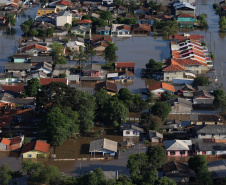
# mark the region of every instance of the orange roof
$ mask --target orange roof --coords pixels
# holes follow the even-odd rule
[[[11,138],[11,145],[20,143],[21,141],[21,136],[19,136]]]
[[[89,24],[93,22],[90,20],[84,19],[82,20],[77,20],[77,23],[80,24]]]
[[[91,43],[104,41],[111,42],[112,42],[112,38],[103,36],[95,36],[97,37],[92,37]]]
[[[190,17],[194,18],[195,17],[189,14],[183,13],[178,16],[179,17]]]
[[[58,5],[65,5],[66,6],[74,4],[73,3],[63,0],[59,1],[55,4]]]
[[[24,153],[35,150],[36,151],[40,151],[44,153],[48,153],[48,152],[50,145],[50,144],[37,140],[38,141],[33,141],[27,144],[23,145],[23,147],[21,153]]]
[[[184,41],[188,39],[198,40],[203,39],[204,39],[204,36],[202,35],[195,35],[185,36],[182,34],[174,34],[176,35],[172,35],[169,37],[179,41]]]
[[[39,45],[37,44],[33,44],[35,45],[26,46],[24,47],[24,51],[30,50],[36,48],[38,49],[47,51],[47,48],[44,46]]]
[[[2,139],[1,143],[7,145],[7,146],[10,145],[11,141],[9,139],[3,138]]]
[[[172,54],[173,58],[180,58],[180,56],[179,51],[174,51],[173,49]]]
[[[149,90],[151,91],[163,88],[164,89],[174,92],[175,92],[174,86],[171,85],[163,82],[160,82],[152,85],[150,85]]]
[[[63,78],[40,78],[40,81],[41,85],[47,85],[53,82],[62,82],[66,84],[67,84],[67,79]]]
[[[115,62],[115,67],[118,68],[123,68],[127,67],[130,68],[134,68],[135,62]]]
[[[206,63],[206,59],[200,57],[196,55],[194,55],[194,57],[196,60],[200,60]]]
[[[118,26],[117,29],[118,30],[122,30],[123,29],[129,31],[131,31],[131,27],[127,25],[120,25],[122,26]]]
[[[151,28],[150,25],[142,24],[137,24],[139,25],[135,25],[133,29],[135,31],[139,31],[140,29],[151,32]]]
[[[190,59],[192,58],[180,59],[174,58],[174,59],[178,64],[183,65],[202,65],[206,66],[208,65],[204,63],[196,60]]]
[[[164,67],[163,71],[183,71],[186,69],[175,61],[176,60],[171,59],[169,62],[169,64],[165,69]]]
[[[2,85],[2,90],[5,91],[22,92],[25,91],[24,85]]]

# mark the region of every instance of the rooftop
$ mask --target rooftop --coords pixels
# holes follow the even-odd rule
[[[95,140],[97,141],[92,141],[90,144],[89,152],[94,152],[98,150],[105,149],[111,151],[117,152],[117,142],[107,139],[103,138],[104,139]]]
[[[39,151],[44,153],[48,153],[48,152],[50,145],[50,144],[37,140],[38,141],[33,141],[27,144],[23,145],[23,147],[21,153],[21,154],[31,151],[36,150],[34,151]]]

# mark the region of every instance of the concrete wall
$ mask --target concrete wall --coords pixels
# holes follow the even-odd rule
[[[129,130],[123,130],[123,136],[140,136],[140,131],[136,131],[136,130],[131,129]]]
[[[172,82],[172,79],[177,78],[183,78],[184,76],[184,71],[171,71],[173,72],[169,71],[165,71],[167,72],[164,72],[164,81],[168,82]]]
[[[56,26],[63,26],[67,23],[69,23],[71,26],[72,22],[72,16],[57,16],[56,21]]]
[[[42,155],[46,157],[47,154],[44,153],[39,151],[28,151],[30,152],[23,153],[22,156],[24,158],[37,158],[37,155]]]
[[[211,135],[213,134],[205,134],[205,136],[203,135],[200,134],[202,133],[198,133],[198,138],[203,139],[213,139],[211,138],[216,139],[226,139],[226,134],[214,134],[214,136]]]
[[[171,106],[172,109],[170,113],[191,113],[192,108],[186,107],[181,105],[177,103],[175,103],[174,106]]]
[[[221,122],[208,122],[209,121],[202,122],[196,121],[198,122],[192,121],[191,120],[191,124],[201,125],[205,124],[203,125],[216,125],[216,124],[217,123],[217,125],[222,125],[224,124]]]
[[[180,152],[184,152],[182,151],[172,151],[176,153],[174,154],[176,155],[171,155],[170,153],[171,151],[167,151],[167,155],[170,156],[188,156],[188,151],[184,151],[186,153],[183,155],[180,154]]]

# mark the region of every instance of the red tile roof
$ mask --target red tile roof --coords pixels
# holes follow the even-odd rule
[[[5,91],[22,92],[26,91],[25,90],[24,85],[2,85],[2,90]]]
[[[103,41],[112,42],[112,38],[108,37],[100,36],[95,36],[97,37],[92,37],[91,43]]]
[[[9,139],[3,138],[2,139],[1,143],[6,145],[9,146],[11,142]]]
[[[170,61],[169,59],[168,66],[163,69],[163,71],[183,71],[186,69],[184,67],[179,64],[173,59],[171,59]]]
[[[182,34],[174,34],[176,35],[172,35],[169,37],[179,41],[185,41],[186,39],[190,39],[197,40],[204,39],[204,36],[200,35],[195,35],[185,36]]]
[[[151,91],[163,88],[164,89],[174,92],[175,92],[174,86],[171,85],[163,82],[160,82],[152,85],[150,85],[149,90]]]
[[[61,82],[67,84],[67,79],[65,78],[40,78],[40,81],[41,85],[47,85],[53,82]]]
[[[130,68],[134,68],[135,64],[135,62],[115,62],[115,68],[128,68],[126,67]]]
[[[151,32],[151,28],[150,25],[142,24],[137,24],[139,25],[135,25],[133,29],[135,31],[141,31],[145,30],[146,31]]]
[[[131,27],[126,25],[120,25],[122,26],[118,26],[117,29],[118,30],[124,30],[122,29],[129,31],[131,31]]]
[[[202,65],[207,66],[207,64],[202,62],[199,62],[199,61],[188,58],[184,59],[180,59],[174,58],[175,61],[179,64],[184,66],[189,65]]]
[[[77,20],[77,23],[80,24],[89,24],[93,22],[90,20],[82,19],[84,20]]]
[[[21,136],[19,136],[11,138],[11,145],[17,144],[21,142]]]
[[[40,151],[44,153],[48,153],[48,152],[50,145],[50,144],[37,140],[38,141],[33,141],[27,144],[23,145],[23,147],[21,153],[24,153],[35,150],[36,151]]]
[[[74,4],[73,3],[63,0],[59,1],[55,4],[58,5],[65,5],[66,6]]]
[[[96,91],[100,91],[100,89],[105,89],[103,90],[111,91],[117,93],[118,91],[117,85],[114,83],[107,81],[103,81],[105,82],[102,82],[95,84],[95,89]]]
[[[189,14],[183,13],[178,16],[179,17],[190,17],[194,18],[194,16]]]
[[[39,45],[37,44],[33,44],[35,45],[26,46],[24,47],[24,51],[30,50],[36,48],[42,50],[47,51],[47,48],[44,46]]]

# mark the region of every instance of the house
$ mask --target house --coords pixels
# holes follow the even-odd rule
[[[192,102],[186,100],[182,98],[178,98],[180,97],[169,100],[165,101],[167,102],[171,105],[171,109],[172,109],[170,113],[172,114],[181,113],[191,113],[192,109]]]
[[[52,75],[54,76],[52,77],[59,77],[60,74],[66,74],[67,76],[68,78],[68,76],[73,74],[77,65],[76,64],[72,64],[68,63],[70,64],[56,64]]]
[[[150,25],[154,25],[154,17],[150,15],[145,14],[144,16],[140,16],[139,20],[138,18],[138,23]]]
[[[160,82],[149,86],[149,91],[150,91],[156,95],[154,96],[161,97],[161,94],[167,90],[171,92],[173,94],[175,91],[174,86],[163,82]]]
[[[26,73],[30,72],[31,66],[31,64],[29,63],[6,63],[5,66],[5,72],[14,72],[21,73],[25,74],[23,75],[24,77]]]
[[[38,11],[38,16],[40,16],[48,14],[56,13],[56,8],[39,8]]]
[[[191,140],[179,140],[175,139],[177,140],[169,140],[163,141],[167,155],[168,156],[188,156],[188,152],[191,150],[192,144]]]
[[[150,34],[152,31],[152,25],[142,24],[139,23],[139,24],[134,25],[133,28],[133,33],[135,34],[146,35],[150,35]]]
[[[15,82],[13,83],[21,82],[25,79],[22,78],[26,76],[26,73],[16,72],[4,72],[6,73],[2,73],[0,76],[0,82],[3,83],[10,83]]]
[[[175,12],[176,17],[177,15],[185,13],[185,14],[189,14],[193,16],[195,16],[195,12],[196,8],[195,6],[187,2],[177,2],[179,3],[174,3],[173,8],[174,6]]]
[[[135,63],[136,62],[115,62],[115,70],[118,71],[130,71],[134,73]]]
[[[82,72],[83,76],[98,77],[103,75],[102,71],[104,70],[101,70],[101,66],[99,65],[93,64],[89,64],[87,65],[86,66],[82,68]]]
[[[132,36],[131,33],[131,28],[130,26],[121,24],[122,25],[118,24],[114,24],[112,25],[111,36],[121,36],[125,37]]]
[[[72,52],[79,51],[79,48],[81,45],[84,49],[85,47],[84,43],[77,41],[68,41],[70,42],[66,43],[66,47],[67,45],[68,49],[69,47]]]
[[[196,176],[195,171],[190,168],[189,167],[187,164],[184,164],[180,162],[174,161],[170,161],[172,162],[165,163],[163,166],[163,172],[164,176],[169,177],[167,178],[171,179],[177,183],[190,183],[188,182],[193,181],[194,183]]]
[[[18,93],[25,92],[25,86],[23,85],[2,85],[1,87],[3,92],[4,91],[10,91]]]
[[[226,125],[207,125],[203,127],[197,131],[196,132],[197,135],[199,139],[213,139],[222,140],[226,140]]]
[[[118,91],[117,85],[114,83],[107,81],[103,81],[105,82],[102,82],[95,84],[95,89],[96,91],[100,91],[100,89],[102,89],[106,90],[109,95],[115,95]]]
[[[47,14],[49,15],[45,15],[39,16],[35,18],[35,22],[46,22],[50,23],[54,25],[56,25],[56,15],[54,14]]]
[[[194,147],[195,145],[195,154],[198,155],[212,155],[217,156],[215,157],[226,155],[226,144],[224,143],[217,143],[212,139],[192,139],[192,143]]]
[[[46,74],[48,74],[52,73],[52,64],[45,62],[40,62],[42,63],[37,63],[37,64],[32,66],[31,68],[31,72],[35,72],[38,71],[42,72]]]
[[[158,132],[153,130],[149,130],[149,138],[152,143],[158,143],[162,142],[163,138],[163,134],[162,134]]]
[[[183,78],[184,76],[185,68],[179,64],[173,59],[169,59],[171,60],[167,60],[166,64],[167,66],[162,69],[164,70],[162,70],[164,74],[164,81],[169,82],[173,82],[171,81],[175,78]]]
[[[110,35],[110,30],[111,28],[107,26],[101,26],[103,27],[98,27],[96,30],[96,34],[99,35],[105,35],[103,36],[107,35]]]
[[[26,54],[22,54],[16,53],[18,54],[13,55],[13,59],[14,63],[28,63],[30,58],[30,56]]]
[[[190,14],[187,14],[183,13],[179,15],[178,14],[177,19],[178,23],[181,28],[185,28],[183,27],[187,28],[187,27],[191,28],[193,27],[196,20],[194,16]]]
[[[30,63],[39,63],[43,62],[52,63],[53,61],[52,56],[31,56],[30,59]]]
[[[48,85],[53,82],[60,82],[64,83],[68,85],[68,80],[65,78],[40,78],[40,84],[43,85]]]
[[[91,41],[90,39],[91,44],[90,44],[94,49],[95,51],[99,52],[103,52],[108,45],[109,47],[109,42],[112,42],[112,38],[103,36],[95,36],[97,37],[92,37]]]
[[[139,137],[141,133],[144,133],[144,129],[139,126],[140,125],[134,124],[122,124],[120,128],[121,131],[123,131],[123,136],[134,136]]]
[[[27,144],[23,145],[23,147],[21,153],[22,158],[36,158],[40,156],[48,157],[47,156],[49,150],[50,144],[44,142],[39,140],[35,141],[33,141]]]
[[[84,20],[77,20],[77,22],[78,26],[82,26],[90,28],[91,26],[92,21],[90,20],[82,19]]]
[[[193,92],[193,104],[211,104],[209,105],[213,104],[214,98],[214,96],[209,94],[207,91],[203,90],[199,91],[197,91]]]
[[[209,86],[197,86],[197,90],[199,91],[204,90],[208,92],[209,93],[213,93],[214,90],[217,90],[217,87]]]
[[[95,156],[95,153],[99,153],[103,155],[103,156],[107,155],[114,156],[117,154],[118,150],[117,146],[117,142],[104,138],[102,139],[101,139],[94,141],[90,142],[89,152],[90,152],[92,157],[93,153]]]
[[[70,30],[70,32],[74,34],[76,36],[80,36],[84,38],[85,38],[86,34],[88,33],[89,35],[90,31],[90,28],[89,27],[79,26],[75,26],[77,27],[72,27]]]
[[[51,28],[53,28],[54,30],[55,26],[55,25],[52,24],[47,22],[41,21],[43,22],[34,22],[32,26],[33,29],[41,29],[46,31]]]
[[[155,0],[155,1],[159,6],[161,4],[166,6],[170,6],[179,1],[177,0]],[[195,0],[180,0],[180,2],[186,2],[191,4],[195,4]],[[147,4],[148,3],[152,1],[154,0],[147,0]]]
[[[100,17],[100,15],[95,13],[91,13],[90,16],[90,18],[95,18],[99,19]]]
[[[107,74],[107,78],[112,78],[114,81],[115,82],[127,83],[127,84],[129,83],[130,84],[134,82],[134,76],[133,72],[129,71],[121,71],[123,72],[115,73],[109,73]]]
[[[65,0],[59,0],[61,1],[57,1],[55,4],[57,12],[58,11],[64,10],[68,8],[70,6],[74,4]]]
[[[224,123],[224,118],[222,116],[215,114],[191,114],[190,117],[191,125],[218,125],[223,125]]]
[[[220,180],[225,178],[226,176],[226,160],[219,160],[215,161],[207,163],[207,167],[209,172],[211,173],[212,179],[213,179],[217,182],[220,182]]]
[[[71,25],[72,23],[72,14],[68,11],[62,11],[58,12],[58,13],[56,17],[56,24],[57,28],[59,26],[63,26],[67,23]]]
[[[16,136],[18,137],[14,137],[10,139],[8,139],[3,137],[0,144],[0,150],[7,150],[11,151],[20,150],[20,149],[22,146],[24,140],[24,136]]]
[[[138,9],[134,10],[134,14],[137,15],[149,13],[149,9],[144,7],[141,7],[141,5]]]
[[[118,15],[128,12],[128,8],[120,5],[119,7],[113,10],[113,14],[118,14]]]
[[[32,44],[34,45],[25,46],[23,49],[24,52],[28,54],[33,56],[37,56],[42,53],[47,53],[48,50],[47,47],[37,44]]]

